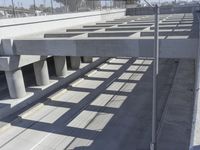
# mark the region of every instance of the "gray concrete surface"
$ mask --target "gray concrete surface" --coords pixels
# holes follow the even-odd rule
[[[27,92],[27,94],[25,97],[18,99],[12,99],[9,97],[9,93],[4,73],[1,73],[0,80],[1,78],[0,89],[0,119],[12,114],[15,112],[20,110],[27,106],[31,106],[31,104],[40,101],[42,97],[54,91],[62,86],[71,82],[77,79],[77,78],[91,70],[94,67],[99,65],[104,62],[107,58],[100,58],[102,59],[94,58],[93,59],[94,62],[90,64],[86,63],[80,65],[80,69],[76,70],[69,70],[67,71],[67,75],[63,77],[56,77],[56,75],[54,67],[53,59],[49,58],[48,61],[49,68],[48,68],[50,76],[50,84],[46,86],[38,86],[36,85],[34,71],[32,66],[29,66],[22,68],[25,83]]]
[[[174,14],[187,13],[191,13],[196,9],[198,10],[199,9],[197,5],[195,9],[195,6],[177,6],[171,5],[173,6],[161,6],[160,11],[161,14]],[[129,15],[151,15],[149,14],[153,15],[154,13],[153,9],[150,7],[139,7],[137,8],[127,8],[126,10],[126,14]]]
[[[59,56],[61,57],[57,56],[57,58],[55,55],[54,60],[55,65],[56,75],[59,77],[66,76],[67,74],[67,61],[65,56]]]
[[[91,63],[92,61],[92,57],[81,57],[81,61],[84,63]]]
[[[0,137],[0,149],[4,150],[16,148],[20,146],[20,150],[37,150],[41,149],[46,150],[57,149],[78,150],[82,149],[95,150],[148,150],[151,137],[151,123],[152,77],[152,60],[143,59],[113,58],[106,63],[98,67],[78,80],[65,87],[56,93],[48,97],[41,107],[36,107],[25,112],[21,115],[21,119],[12,124],[10,128],[1,132]],[[170,59],[161,59],[160,66],[158,92],[158,121],[161,129],[157,133],[161,135],[158,140],[165,149],[172,150],[183,150],[189,148],[189,143],[188,130],[191,126],[192,107],[193,101],[192,92],[194,73],[194,65],[192,60],[182,61]],[[176,117],[180,122],[180,128],[171,132],[164,125],[169,118],[173,128],[177,123]],[[173,140],[167,140],[166,138],[170,137],[174,138],[178,136],[182,139],[180,144]],[[181,112],[184,107],[184,112],[185,118]]]
[[[40,107],[36,107],[27,111],[20,115],[18,120],[12,123],[10,130],[4,130],[0,136],[0,148],[5,149],[12,149],[18,145],[22,145],[22,149],[96,149],[120,150],[123,149],[149,149],[149,145],[151,136],[151,115],[152,79],[151,60],[142,60],[142,58],[137,60],[124,58],[116,58],[97,68],[92,71],[60,91],[49,97],[42,97],[46,100]],[[3,42],[3,48],[9,55],[24,54],[28,55],[32,54],[36,55],[77,56],[152,56],[153,46],[152,22],[153,16],[141,16],[140,18],[130,17],[125,17],[101,24],[83,26],[79,28],[66,29],[67,33],[60,35],[59,33],[34,39],[23,38],[12,41]],[[172,149],[179,150],[187,149],[189,145],[193,99],[193,92],[192,92],[194,73],[192,60],[188,61],[166,60],[161,60],[159,79],[158,108],[158,118],[159,128],[158,133],[159,149]],[[161,25],[160,27],[161,35],[160,40],[161,50],[160,57],[171,58],[195,58],[197,47],[198,49],[198,30],[196,22],[193,19],[191,14],[181,14],[179,15],[161,16],[160,21]],[[47,66],[43,68],[44,65],[34,65],[35,70],[39,70],[35,75],[38,82],[38,76],[45,80],[48,73]],[[10,58],[17,60],[17,66],[20,66],[17,56],[10,57],[2,56],[0,61],[7,65],[7,67],[0,65],[0,67],[6,69],[10,68]],[[78,69],[80,64],[80,57],[70,57],[70,63],[67,64],[73,69]],[[52,80],[47,87],[40,87],[30,88],[31,92],[40,89],[41,96],[47,89],[57,81],[62,82],[61,80]],[[1,112],[12,107],[8,105],[11,100],[2,100]],[[55,62],[56,74],[63,73],[63,66],[58,67],[60,62]],[[14,102],[13,106],[16,106],[30,97]],[[149,22],[149,26],[144,24]],[[31,43],[34,47],[29,47]],[[60,83],[55,85],[59,87]],[[57,143],[52,145],[53,141]],[[19,90],[15,87],[15,91]]]
[[[47,61],[45,60],[41,60],[43,61],[39,61],[33,64],[36,81],[36,84],[39,86],[44,86],[49,84],[49,74],[48,70]]]
[[[21,98],[25,96],[26,94],[25,86],[24,84],[23,75],[21,69],[16,69],[18,70],[10,71],[6,71],[5,73],[8,86],[9,90],[9,91],[11,98]]]
[[[164,112],[160,129],[158,136],[158,149],[165,150],[174,150],[178,149],[183,150],[188,150],[189,148],[191,129],[192,116],[193,112],[194,98],[194,80],[195,76],[194,67],[194,61],[186,61],[188,60],[183,61],[181,60],[177,69],[175,78],[174,79],[171,91],[168,97],[167,106]]]
[[[74,70],[79,68],[80,66],[81,58],[76,56],[72,56],[67,58],[68,64],[69,69],[73,69]]]
[[[44,36],[40,36],[22,37],[14,39],[13,42],[14,49],[13,50],[16,55],[42,55],[46,56],[50,55],[59,56],[84,56],[113,57],[129,56],[136,57],[152,57],[154,48],[154,34],[146,34],[142,32],[154,32],[154,24],[152,24],[154,20],[154,15],[147,15],[145,16],[129,16],[113,20],[112,24],[109,22],[105,22],[104,25],[95,24],[93,25],[85,25],[51,33],[44,34]],[[167,15],[160,15],[160,32],[161,36],[159,36],[160,40],[160,58],[195,58],[198,47],[198,31],[199,27],[198,24],[198,20],[191,14],[176,14],[172,15],[171,14]],[[34,45],[31,47],[28,45]],[[117,22],[115,25],[115,20]]]

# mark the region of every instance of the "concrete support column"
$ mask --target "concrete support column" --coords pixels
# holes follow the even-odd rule
[[[64,56],[54,56],[54,61],[55,65],[56,75],[59,77],[68,75],[67,74],[67,66],[66,57]]]
[[[12,98],[21,98],[25,96],[26,94],[26,92],[24,82],[23,75],[21,69],[16,69],[18,70],[10,71],[5,71],[5,73],[6,77],[9,90],[10,96]]]
[[[70,69],[79,69],[80,65],[80,57],[76,56],[70,56],[68,60],[68,64]]]
[[[42,61],[37,62],[33,64],[36,81],[36,84],[39,86],[48,85],[49,83],[49,76],[47,62],[46,60],[42,60]]]
[[[91,57],[81,57],[82,62],[85,63],[91,63],[93,58]]]

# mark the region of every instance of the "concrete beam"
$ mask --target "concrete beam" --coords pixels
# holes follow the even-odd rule
[[[116,27],[110,28],[106,28],[105,31],[131,31],[138,30],[142,30],[146,28],[146,26],[135,26],[131,27]]]
[[[53,38],[58,37],[63,38],[77,36],[82,34],[84,33],[47,33],[49,34],[44,34],[44,38]]]
[[[127,37],[131,35],[137,33],[135,32],[91,32],[93,33],[88,33],[88,37]]]
[[[160,26],[159,29],[163,30],[164,28],[164,30],[175,29],[192,29],[192,26]],[[150,27],[151,30],[154,30],[154,27]]]
[[[33,63],[38,61],[46,59],[46,58],[50,56],[44,57],[38,55],[32,56],[34,55],[22,55],[18,56],[14,55],[16,56],[0,56],[0,71],[10,71],[15,70],[22,67]]]
[[[103,23],[96,23],[96,25],[114,25],[124,23],[122,22],[107,22]]]
[[[106,24],[108,25],[86,25],[82,27],[85,28],[102,28],[114,26],[111,24],[112,25]]]
[[[153,55],[154,43],[154,39],[141,39],[119,38],[109,38],[105,39],[101,38],[94,38],[90,39],[53,39],[31,40],[14,40],[14,46],[16,55],[39,55],[46,56],[50,55],[57,56],[87,56],[108,57],[126,56],[139,57],[152,57]],[[198,48],[198,39],[160,39],[160,58],[190,58],[194,59]]]
[[[159,36],[190,36],[195,33],[191,33],[190,31],[160,31],[159,34]],[[141,36],[154,36],[154,31],[149,31],[147,32],[141,32]],[[196,36],[197,37],[195,34],[193,37]]]
[[[79,36],[94,37],[127,37],[131,35],[136,33],[137,32],[123,31],[105,32],[101,31],[103,32],[98,31],[100,32],[95,32],[87,33],[87,36],[86,33],[52,33],[46,34],[45,33],[44,38],[67,38],[76,36],[81,35]]]
[[[71,29],[67,29],[66,32],[90,32],[95,31],[100,29],[102,29],[97,27],[95,28],[83,28]]]
[[[146,26],[150,26],[154,24],[155,23],[142,23],[144,22],[139,23],[131,22],[127,22],[127,24],[123,24],[123,25],[127,25],[130,26],[128,25],[133,26],[140,26],[138,25]],[[117,25],[120,26],[122,25]]]

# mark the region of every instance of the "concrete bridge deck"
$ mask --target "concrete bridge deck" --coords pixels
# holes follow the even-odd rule
[[[152,60],[145,57],[153,57],[154,40],[153,39],[154,33],[153,16],[127,16],[122,18],[80,26],[43,34],[39,34],[19,37],[8,40],[2,40],[2,47],[0,50],[0,70],[5,71],[8,85],[11,97],[24,97],[16,102],[14,99],[1,100],[1,104],[9,103],[8,109],[14,104],[25,101],[28,92],[28,88],[23,87],[25,78],[24,79],[20,68],[32,64],[33,64],[37,87],[35,94],[42,93],[46,86],[50,88],[52,83],[49,79],[48,67],[46,60],[49,55],[53,55],[56,68],[56,76],[64,74],[70,75],[66,71],[66,56],[71,56],[76,59],[75,66],[80,63],[80,57],[85,58],[89,56],[108,56],[112,57],[121,56],[133,57],[135,58],[112,58],[106,64],[96,67],[104,61],[100,61],[93,66],[94,70],[86,75],[86,73],[92,69],[86,69],[82,68],[84,72],[76,74],[73,80],[79,76],[85,74],[76,81],[69,85],[65,84],[67,79],[59,79],[58,82],[63,82],[64,88],[57,93],[48,96],[44,95],[40,104],[24,112],[20,111],[11,117],[11,121],[14,117],[18,118],[12,122],[10,126],[3,127],[0,136],[0,149],[12,149],[20,144],[23,149],[105,149],[113,150],[122,149],[149,149],[149,145],[151,138],[152,68]],[[191,14],[178,14],[174,15],[161,15],[160,20],[160,58],[182,58],[180,59],[160,59],[160,66],[158,92],[158,120],[159,125],[158,132],[158,149],[165,150],[173,149],[178,150],[188,149],[189,145],[192,122],[194,95],[197,91],[194,92],[194,71],[195,66],[194,61],[196,59],[199,44],[198,27],[198,20]],[[3,122],[10,122],[9,118],[2,119]],[[60,85],[56,85],[57,89]],[[2,90],[6,90],[3,86]]]
[[[152,84],[152,60],[141,58],[137,59],[131,58],[112,58],[105,63],[95,68],[91,71],[56,93],[43,98],[43,102],[24,112],[18,115],[18,119],[14,121],[10,127],[1,131],[0,138],[0,149],[4,150],[12,149],[20,146],[21,150],[33,149],[38,150],[40,149],[45,150],[55,149],[80,150],[78,149],[105,150],[145,150],[149,149],[149,145],[151,138],[151,110]],[[191,125],[193,101],[194,69],[194,61],[188,60],[161,59],[160,62],[160,67],[158,91],[158,120],[159,124],[158,137],[158,149],[167,150],[171,149],[182,150],[187,150],[189,144]]]
[[[66,55],[75,56],[102,56],[113,57],[122,56],[145,57],[153,57],[154,41],[154,25],[152,21],[155,19],[153,15],[145,16],[131,16],[113,20],[114,21],[109,21],[99,24],[92,24],[56,31],[53,33],[42,34],[34,36],[20,37],[16,39],[13,39],[13,45],[14,49],[12,53],[15,55],[41,55],[45,56],[49,55],[60,56]],[[196,52],[198,48],[198,29],[198,20],[191,14],[176,14],[172,15],[161,15],[159,24],[160,28],[160,58],[193,58],[196,56]],[[60,46],[53,47],[58,44]],[[33,45],[31,47],[28,45]]]

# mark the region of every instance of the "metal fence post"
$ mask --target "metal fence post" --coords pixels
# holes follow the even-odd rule
[[[12,0],[12,6],[13,16],[16,17],[15,9],[14,0]]]
[[[96,1],[92,0],[93,4],[92,3],[93,7],[93,10],[95,10],[95,2]]]
[[[98,0],[98,7],[101,12],[101,0]]]
[[[157,132],[157,80],[159,68],[158,69],[159,61],[159,8],[157,4],[155,7],[155,17],[154,34],[154,51],[153,72],[153,92],[152,109],[152,139],[150,149],[152,150],[156,150],[157,135],[156,130]]]
[[[77,13],[79,9],[78,6],[78,2],[79,1],[75,0],[75,10]]]
[[[67,7],[67,0],[65,0],[65,12],[67,13],[68,12]]]
[[[36,4],[35,0],[33,0],[34,13],[35,16],[37,16],[36,9]]]
[[[51,8],[52,14],[54,14],[53,1],[54,0],[51,0]]]

